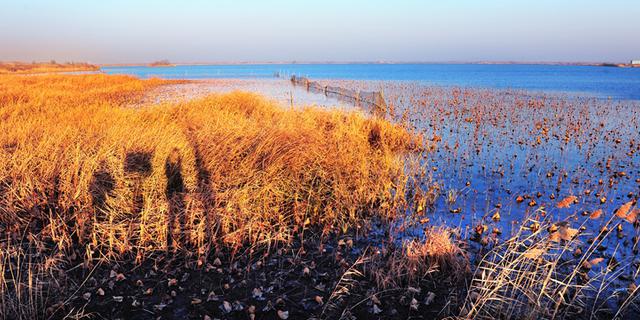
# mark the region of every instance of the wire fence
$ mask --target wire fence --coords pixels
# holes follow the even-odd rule
[[[388,107],[382,91],[357,91],[345,88],[335,86],[325,85],[315,81],[312,81],[305,77],[299,77],[294,75],[290,78],[293,85],[305,87],[309,92],[321,93],[328,97],[330,97],[359,106],[370,107],[375,114],[386,114]]]

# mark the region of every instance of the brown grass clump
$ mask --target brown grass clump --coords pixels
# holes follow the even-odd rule
[[[414,315],[430,317],[439,317],[450,314],[452,309],[457,309],[459,292],[464,280],[470,275],[470,264],[466,255],[458,244],[458,235],[451,229],[444,227],[428,227],[422,236],[406,239],[401,244],[395,238],[379,247],[370,246],[350,265],[344,265],[343,270],[323,309],[321,319],[348,319],[371,315],[385,319],[404,318]],[[353,243],[349,239],[338,249],[348,249]]]
[[[432,227],[425,230],[424,237],[403,241],[400,251],[393,248],[384,250],[374,257],[378,264],[372,264],[373,268],[370,272],[374,279],[378,288],[383,289],[410,287],[420,287],[420,282],[437,273],[441,275],[456,277],[452,280],[462,280],[463,276],[470,272],[468,260],[463,251],[454,241],[454,236],[451,229],[440,227]]]

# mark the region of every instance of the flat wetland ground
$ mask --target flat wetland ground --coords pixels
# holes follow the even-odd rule
[[[384,93],[385,107],[365,105],[351,97],[333,97],[283,80],[215,80],[195,81],[148,79],[104,74],[28,76],[4,73],[0,79],[0,315],[6,319],[114,318],[129,319],[428,319],[437,318],[482,319],[580,319],[637,318],[638,308],[640,164],[640,107],[637,102],[560,96],[523,91],[433,87],[407,82],[320,80],[320,85]]]

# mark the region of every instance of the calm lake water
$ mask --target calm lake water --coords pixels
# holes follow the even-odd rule
[[[640,100],[640,68],[625,68],[590,66],[528,65],[440,64],[248,64],[246,65],[184,65],[172,67],[151,67],[141,66],[119,67],[102,67],[103,71],[109,74],[132,74],[143,78],[158,77],[173,79],[242,78],[253,78],[266,79],[273,78],[278,74],[285,78],[291,75],[305,76],[314,79],[386,80],[416,82],[426,85],[454,87],[493,88],[504,89],[522,89],[537,92],[559,93],[571,95],[624,100]]]

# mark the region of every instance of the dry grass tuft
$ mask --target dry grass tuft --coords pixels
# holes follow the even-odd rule
[[[372,263],[370,273],[374,279],[377,287],[383,289],[414,287],[421,287],[420,282],[426,279],[430,275],[436,273],[442,275],[455,277],[454,282],[461,279],[470,272],[469,262],[461,248],[454,241],[454,236],[450,228],[439,227],[426,228],[423,239],[413,239],[404,241],[400,250],[389,248],[385,249],[372,259],[378,263]]]
[[[483,258],[475,272],[461,315],[464,319],[520,319],[589,318],[612,317],[611,309],[617,312],[616,316],[624,313],[637,295],[636,291],[624,292],[622,298],[623,304],[610,308],[618,302],[619,297],[611,289],[615,281],[629,266],[621,266],[613,259],[606,261],[599,256],[598,250],[611,233],[607,227],[584,247],[585,236],[577,234],[570,238],[553,236],[562,233],[561,228],[574,230],[562,223],[560,230],[548,221],[528,220],[511,239],[494,248]],[[615,222],[612,218],[605,225],[609,226]],[[531,225],[540,226],[532,230]]]

